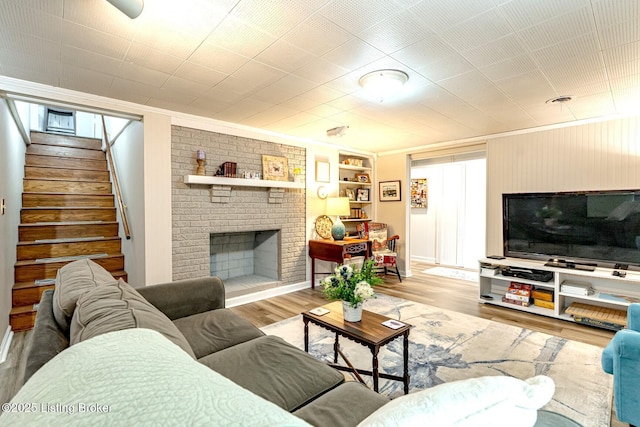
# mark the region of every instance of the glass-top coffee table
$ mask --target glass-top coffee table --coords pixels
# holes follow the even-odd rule
[[[379,378],[402,381],[404,385],[404,393],[408,395],[410,379],[408,370],[409,348],[409,342],[408,338],[411,326],[407,323],[394,321],[401,324],[395,329],[383,325],[383,322],[395,320],[388,317],[365,310],[363,310],[362,320],[358,322],[346,322],[343,317],[342,304],[340,300],[320,307],[329,310],[325,315],[316,315],[308,311],[302,313],[304,325],[304,349],[308,353],[309,343],[308,325],[311,323],[335,333],[334,352],[334,362],[330,365],[337,369],[353,373],[360,382],[364,382],[360,374],[371,376],[373,380],[373,390],[378,392]],[[378,355],[380,348],[399,337],[403,337],[403,375],[400,376],[379,372],[378,361]],[[340,349],[339,340],[340,335],[369,348],[372,354],[372,371],[355,368]],[[338,353],[343,358],[347,366],[338,365]]]

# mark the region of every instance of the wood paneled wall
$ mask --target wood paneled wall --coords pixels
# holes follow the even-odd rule
[[[555,129],[520,135],[509,136],[490,140],[487,147],[487,254],[502,254],[502,193],[629,189],[640,189],[640,117],[632,117],[571,127]]]

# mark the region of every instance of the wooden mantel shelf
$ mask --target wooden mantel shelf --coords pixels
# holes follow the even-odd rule
[[[250,179],[240,178],[233,178],[214,176],[192,175],[186,175],[184,178],[184,184],[190,184],[228,186],[237,187],[235,186],[255,187],[278,188],[301,189],[305,189],[305,183],[269,180]]]

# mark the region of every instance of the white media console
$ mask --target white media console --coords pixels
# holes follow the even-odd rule
[[[545,261],[530,260],[514,258],[495,259],[483,258],[480,262],[479,301],[486,304],[491,304],[532,313],[570,321],[574,320],[572,316],[564,312],[573,301],[599,307],[626,311],[628,305],[632,302],[640,302],[640,272],[630,271],[625,271],[626,277],[615,276],[613,269],[596,267],[594,271],[584,271],[575,269],[545,266]],[[516,305],[501,301],[511,282],[533,285],[537,289],[545,289],[553,293],[554,305],[553,309],[540,307],[535,305],[525,306]],[[547,282],[531,280],[515,277],[502,275],[501,272],[504,267],[532,269],[553,272],[553,279]],[[577,295],[561,291],[561,285],[565,283],[588,285],[593,288],[594,293],[590,295]]]

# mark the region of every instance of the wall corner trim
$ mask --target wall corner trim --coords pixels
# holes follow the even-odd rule
[[[0,347],[0,364],[3,364],[6,360],[8,356],[9,350],[12,340],[14,333],[11,329],[11,327],[7,325],[7,329],[3,338],[2,343]]]

